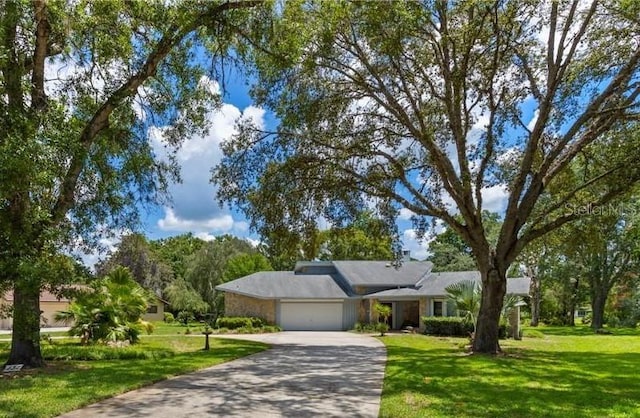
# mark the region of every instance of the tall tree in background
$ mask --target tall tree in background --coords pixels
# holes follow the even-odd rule
[[[365,210],[357,217],[353,223],[343,227],[333,227],[319,233],[320,248],[317,256],[321,259],[336,260],[390,260],[394,258],[392,238],[387,227],[382,220],[375,218],[371,212]]]
[[[640,48],[638,44],[640,7],[637,2],[580,1],[556,2],[531,1],[455,2],[440,0],[432,2],[289,2],[275,9],[273,20],[265,23],[271,29],[252,51],[258,78],[253,94],[259,103],[274,111],[280,123],[274,132],[264,132],[247,123],[234,139],[223,144],[226,157],[214,172],[221,200],[237,204],[252,222],[252,226],[265,236],[275,230],[312,231],[321,215],[330,220],[352,218],[373,199],[390,225],[401,206],[415,213],[417,228],[428,228],[434,218],[443,220],[471,249],[482,278],[482,298],[473,350],[490,353],[498,351],[498,324],[506,288],[507,271],[528,243],[583,215],[580,210],[565,211],[566,204],[599,206],[623,193],[640,178],[638,121]],[[606,163],[561,194],[549,195],[548,190],[580,152],[597,144],[607,156]],[[482,215],[486,193],[499,190],[508,195],[504,219],[496,243],[490,242]],[[586,200],[581,190],[591,186],[599,192]]]
[[[265,238],[261,250],[267,257],[271,265],[277,270],[292,270],[297,261],[318,259],[325,260],[390,260],[394,258],[393,234],[383,220],[378,218],[370,211],[365,210],[358,213],[352,222],[346,222],[342,226],[336,225],[324,230],[313,227],[299,231],[281,225],[263,234]]]
[[[614,286],[630,276],[636,276],[640,265],[640,207],[637,201],[622,201],[617,204],[597,210],[588,217],[570,226],[568,234],[571,238],[567,243],[567,254],[579,268],[578,272],[588,283],[592,312],[592,319],[591,326],[596,330],[602,328],[604,321],[605,306],[609,295]]]
[[[144,236],[140,234],[131,234],[123,236],[115,252],[109,255],[108,258],[96,265],[96,275],[100,277],[108,275],[112,270],[119,266],[127,267],[135,281],[146,289],[150,290],[158,296],[162,296],[162,292],[167,285],[174,279],[174,274],[170,266],[161,261],[157,255],[153,252],[150,245]]]
[[[214,51],[223,55],[234,40],[236,23],[251,24],[246,11],[260,2],[192,1],[161,2],[110,0],[83,0],[71,2],[0,0],[0,194],[0,282],[10,284],[14,291],[14,327],[8,364],[21,363],[28,367],[43,366],[39,343],[39,292],[49,274],[49,258],[64,246],[81,241],[86,247],[95,244],[97,236],[118,228],[136,227],[139,204],[157,202],[164,194],[168,179],[178,173],[172,161],[156,162],[147,136],[147,128],[153,124],[161,124],[165,144],[171,148],[188,135],[206,129],[205,111],[219,103],[219,96],[201,80],[211,67],[210,61],[198,65],[194,51]]]
[[[152,251],[159,260],[168,265],[171,269],[175,278],[184,278],[188,267],[188,260],[205,245],[206,241],[196,237],[190,233],[180,235],[151,241],[149,245]]]
[[[185,281],[201,298],[208,306],[208,311],[216,316],[222,312],[223,304],[223,294],[214,288],[218,285],[236,278],[235,275],[240,269],[238,257],[244,255],[253,255],[258,252],[249,242],[226,234],[204,244],[199,251],[195,253],[189,261],[189,265],[185,275]],[[253,273],[251,267],[263,270],[271,270],[259,262],[248,265],[245,263],[242,270],[243,275]]]

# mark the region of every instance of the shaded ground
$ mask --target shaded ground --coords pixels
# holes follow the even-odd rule
[[[69,418],[76,417],[142,417],[225,416],[261,417],[276,416],[324,416],[377,417],[378,413],[386,355],[385,347],[375,338],[349,333],[323,332],[285,332],[277,334],[239,335],[234,338],[266,342],[273,345],[272,349],[251,356],[169,380],[98,403],[62,416]]]

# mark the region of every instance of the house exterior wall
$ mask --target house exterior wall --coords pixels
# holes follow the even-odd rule
[[[48,327],[56,327],[67,326],[62,322],[56,321],[55,318],[56,313],[60,311],[68,310],[69,306],[69,301],[40,301],[41,319],[41,327],[45,328]],[[12,318],[0,318],[0,329],[12,329]],[[5,307],[10,307],[12,303],[4,301],[0,303]]]
[[[225,292],[225,316],[252,316],[262,318],[269,323],[274,324],[276,323],[276,301],[268,299],[260,299],[237,294],[229,292]]]
[[[150,304],[149,307],[155,306],[157,308],[155,313],[148,312],[143,315],[142,319],[146,321],[164,321],[165,303],[159,300]]]
[[[354,329],[355,323],[359,321],[359,309],[360,305],[359,300],[345,300],[343,304],[343,330],[350,330]]]
[[[44,302],[40,301],[41,317],[41,324],[44,324],[45,327],[56,327],[65,326],[65,324],[61,322],[56,321],[54,317],[57,312],[61,311],[68,310],[70,304],[68,301]]]

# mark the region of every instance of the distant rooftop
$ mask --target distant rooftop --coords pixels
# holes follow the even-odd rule
[[[228,291],[249,296],[268,299],[274,298],[285,299],[303,299],[307,298],[320,299],[344,299],[349,297],[330,275],[297,275],[293,272],[275,271],[255,273],[233,281],[219,285],[216,289],[224,291]]]
[[[430,273],[433,265],[431,262],[405,261],[400,266],[396,267],[393,263],[384,261],[332,261],[336,269],[352,286],[412,286]]]

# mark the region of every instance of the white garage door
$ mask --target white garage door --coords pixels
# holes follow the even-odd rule
[[[342,330],[342,303],[326,302],[281,302],[280,319],[280,326],[285,330],[289,330],[293,331],[300,330],[337,331]]]

